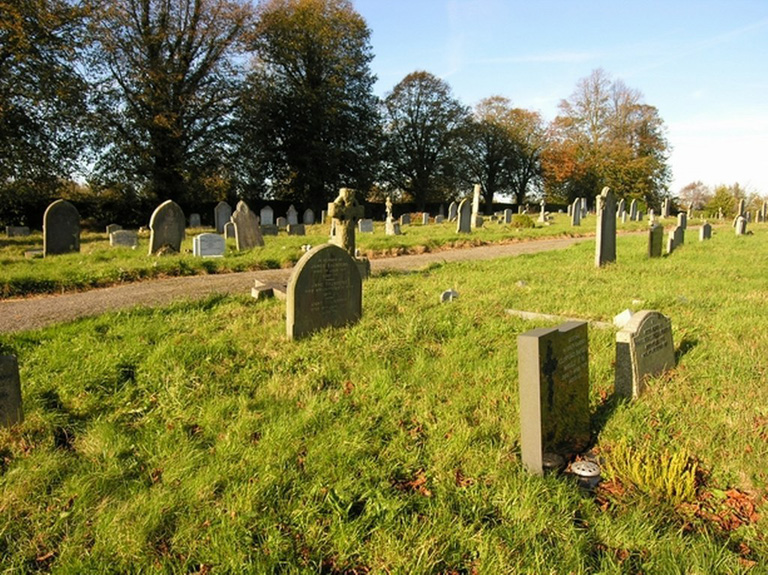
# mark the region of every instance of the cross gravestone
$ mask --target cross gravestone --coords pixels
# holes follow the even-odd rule
[[[457,233],[471,233],[471,206],[468,199],[466,198],[460,202],[458,209],[457,224]]]
[[[361,233],[374,233],[374,223],[372,219],[361,219],[358,224],[358,228]]]
[[[358,322],[362,314],[362,281],[357,264],[347,251],[334,244],[325,244],[309,250],[297,263],[289,281],[287,289],[286,328],[288,339],[293,340],[303,337],[326,327],[339,327]]]
[[[328,215],[333,219],[333,234],[331,238],[331,242],[345,250],[351,257],[355,257],[355,229],[359,220],[363,218],[364,214],[364,207],[358,203],[355,197],[355,191],[350,188],[341,188],[338,196],[333,202],[328,204]]]
[[[454,201],[453,201],[449,204],[448,213],[448,218],[449,222],[451,222],[457,219],[458,215],[458,204]]]
[[[581,201],[577,198],[574,202],[572,206],[571,213],[571,226],[580,226],[581,220]]]
[[[138,246],[138,235],[136,231],[130,230],[116,230],[109,234],[110,247],[126,247],[133,248]]]
[[[200,214],[196,213],[191,213],[189,219],[189,227],[192,228],[200,228],[201,226],[201,221]]]
[[[287,225],[294,225],[298,224],[298,213],[295,207],[291,204],[288,209],[286,215]]]
[[[16,357],[11,355],[0,355],[0,426],[9,427],[15,424],[23,421],[22,399],[18,363]]]
[[[556,454],[566,457],[582,451],[587,447],[590,438],[588,322],[570,321],[553,328],[539,328],[518,335],[518,358],[522,462],[529,472],[540,475],[544,472],[545,454]]]
[[[260,221],[261,225],[270,226],[275,225],[274,218],[274,212],[272,208],[268,205],[263,207],[260,211]]]
[[[649,258],[657,258],[662,256],[663,236],[664,227],[660,224],[656,224],[649,229],[648,236],[648,247],[647,254]]]
[[[302,218],[302,223],[306,225],[313,225],[315,222],[315,215],[312,209],[308,208],[304,211]]]
[[[711,239],[712,229],[711,225],[705,221],[701,227],[699,233],[699,237],[700,241],[708,240]]]
[[[234,225],[234,229],[237,251],[244,251],[257,247],[264,246],[264,241],[260,231],[259,218],[247,205],[244,201],[239,201],[233,214],[231,220]]]
[[[193,238],[193,255],[199,257],[223,257],[226,249],[226,240],[222,235],[211,233],[204,233],[198,235]]]
[[[150,238],[149,255],[153,255],[163,248],[171,248],[174,252],[179,252],[181,248],[181,244],[185,237],[185,216],[180,206],[171,200],[167,200],[158,206],[153,213],[150,219],[149,226],[151,231]]]
[[[232,208],[227,202],[221,201],[214,207],[214,221],[217,234],[224,234],[224,226],[230,221],[232,213]]]
[[[115,224],[110,224],[106,226],[106,233],[108,236],[112,233],[123,229],[121,225]]]
[[[615,391],[619,397],[636,398],[643,392],[646,380],[674,367],[675,363],[675,353],[670,319],[657,311],[643,310],[634,314],[627,324],[616,334]]]
[[[616,261],[616,206],[615,195],[608,187],[604,187],[601,193],[596,199],[596,213],[597,217],[596,238],[596,246],[595,263],[596,267],[600,267],[607,263]]]
[[[77,209],[70,203],[64,200],[57,200],[48,206],[43,217],[43,256],[80,252],[80,218]]]

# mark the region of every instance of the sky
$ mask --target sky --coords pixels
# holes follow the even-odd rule
[[[768,197],[768,0],[667,1],[535,0],[351,0],[369,26],[374,57],[371,67],[378,79],[374,90],[381,98],[410,72],[423,69],[447,81],[457,99],[469,107],[492,94],[509,98],[514,106],[539,111],[548,122],[557,115],[559,102],[573,93],[579,80],[598,68],[643,94],[645,103],[656,107],[667,128],[667,136],[672,148],[670,190],[674,196],[687,184],[698,180],[709,186],[738,183],[751,192]]]

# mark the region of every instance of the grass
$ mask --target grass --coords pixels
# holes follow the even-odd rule
[[[362,322],[349,328],[324,331],[298,342],[286,342],[283,303],[232,296],[104,315],[33,332],[0,336],[0,352],[18,354],[27,419],[13,430],[0,430],[0,573],[491,573],[768,573],[766,526],[761,507],[768,485],[768,392],[766,366],[768,312],[764,265],[768,252],[768,227],[754,226],[755,236],[737,238],[725,227],[704,244],[691,240],[669,258],[646,260],[644,235],[619,237],[617,264],[595,270],[592,241],[561,251],[486,262],[435,265],[419,273],[383,275],[366,281]],[[505,314],[511,308],[607,321],[626,308],[659,310],[671,318],[679,361],[675,369],[650,381],[644,396],[631,403],[612,399],[614,335],[610,330],[590,330],[590,372],[595,450],[609,465],[608,481],[593,495],[564,477],[530,477],[520,466],[516,335],[542,325]],[[649,468],[668,458],[688,486],[695,465],[695,490],[676,501],[663,494],[675,469],[660,477]],[[449,287],[461,293],[455,302],[439,304],[439,294]]]
[[[35,294],[83,290],[159,277],[209,274],[290,267],[302,256],[301,246],[307,244],[318,245],[328,240],[328,225],[307,226],[307,236],[265,236],[265,246],[241,253],[236,251],[233,238],[227,240],[227,251],[224,258],[199,258],[192,256],[192,237],[197,233],[214,231],[205,229],[190,230],[180,254],[160,257],[148,255],[149,233],[141,234],[137,249],[111,248],[106,233],[82,233],[81,252],[40,259],[25,259],[26,250],[42,249],[42,235],[38,233],[22,238],[0,238],[0,298],[20,297]],[[520,228],[490,222],[470,235],[456,233],[456,223],[405,226],[401,236],[385,236],[383,222],[375,222],[375,234],[357,234],[358,247],[370,258],[434,251],[441,249],[569,235],[594,234],[594,218],[575,228],[570,226],[565,215],[557,215],[553,225],[530,228]],[[624,224],[625,229],[638,229],[644,226],[640,223]]]

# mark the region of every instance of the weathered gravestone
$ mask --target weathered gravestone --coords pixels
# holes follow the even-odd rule
[[[510,224],[512,221],[513,211],[508,208],[503,211],[503,220],[505,224]]]
[[[747,231],[747,219],[743,216],[737,216],[735,224],[735,235],[745,235]]]
[[[236,247],[238,251],[243,251],[251,249],[258,246],[264,246],[264,241],[260,229],[258,216],[253,212],[250,209],[244,201],[239,201],[233,214],[231,219],[234,225]]]
[[[262,226],[270,226],[275,225],[274,218],[274,212],[272,208],[268,205],[263,207],[260,211],[260,222]]]
[[[15,424],[23,421],[23,413],[20,381],[18,363],[16,357],[9,355],[0,355],[0,426],[9,427]]]
[[[451,222],[457,219],[458,215],[458,205],[456,201],[452,201],[449,205],[448,212],[448,220]]]
[[[663,200],[662,207],[662,211],[661,216],[662,218],[666,218],[670,217],[671,209],[670,200],[667,198]]]
[[[581,204],[580,199],[576,198],[571,207],[571,226],[580,226],[581,220]]]
[[[662,256],[663,236],[664,227],[660,224],[656,224],[650,228],[648,234],[648,247],[647,254],[649,258],[657,258]]]
[[[438,215],[435,216],[435,224],[441,224],[444,222],[445,218],[443,215],[438,214]]]
[[[225,238],[235,238],[235,226],[233,222],[229,220],[224,226],[224,234],[223,234]]]
[[[7,237],[22,237],[30,235],[30,230],[28,226],[6,226],[5,230]]]
[[[43,252],[44,256],[76,252],[80,252],[80,218],[77,209],[70,203],[64,200],[55,200],[45,211],[43,219]]]
[[[358,265],[348,252],[334,244],[325,244],[309,250],[297,263],[291,276],[287,289],[286,328],[288,338],[292,340],[303,337],[326,327],[338,327],[358,322],[362,314],[362,281]]]
[[[618,202],[617,209],[617,214],[616,214],[618,218],[623,218],[626,213],[626,206],[625,199],[623,198]]]
[[[358,228],[361,233],[374,233],[374,223],[372,219],[367,219],[363,218],[365,219],[360,219],[358,224]]]
[[[280,229],[285,229],[288,224],[288,222],[287,218],[281,216],[276,219],[276,226]]]
[[[214,207],[214,221],[217,234],[224,234],[224,226],[228,223],[231,218],[232,212],[231,206],[227,202],[221,201]]]
[[[196,213],[191,213],[189,219],[189,227],[192,228],[200,228],[201,226],[201,221],[200,214]]]
[[[306,235],[306,229],[304,224],[290,224],[286,227],[286,231],[288,235],[302,236]]]
[[[110,224],[106,226],[106,233],[108,236],[112,233],[123,229],[121,225],[115,224]]]
[[[286,215],[287,225],[294,225],[298,224],[298,213],[295,207],[291,204],[288,209]]]
[[[688,216],[686,212],[679,212],[677,218],[678,224],[676,224],[684,230],[687,229],[687,224]]]
[[[570,321],[553,328],[539,328],[518,335],[518,357],[522,462],[529,472],[540,475],[544,472],[545,454],[557,454],[564,457],[583,451],[587,447],[590,437],[588,331],[587,322]]]
[[[616,261],[616,208],[615,195],[608,187],[604,187],[601,193],[596,199],[596,212],[597,218],[595,263],[596,267],[600,267],[607,263]]]
[[[642,393],[645,386],[645,380],[674,367],[675,363],[675,354],[670,319],[656,311],[643,310],[634,314],[627,324],[616,334],[615,391],[619,397],[636,398]]]
[[[712,229],[711,225],[705,221],[701,227],[699,233],[699,237],[700,241],[708,240],[711,239]]]
[[[332,219],[334,224],[331,242],[348,252],[351,257],[354,257],[356,248],[355,241],[355,229],[359,220],[363,218],[364,214],[364,207],[358,203],[355,197],[355,191],[350,188],[341,188],[338,197],[332,202],[328,204],[328,214]]]
[[[412,224],[411,223],[411,217],[409,213],[407,213],[400,216],[399,222],[401,226],[408,225]]]
[[[473,190],[473,195],[471,219],[471,229],[479,228],[483,226],[484,220],[480,213],[480,202],[481,192],[482,188],[480,184],[475,184]]]
[[[471,233],[471,204],[469,203],[469,199],[465,198],[460,203],[458,208],[457,225],[456,233]]]
[[[637,221],[638,205],[637,199],[632,199],[630,206],[629,214],[630,216],[630,221]]]
[[[181,244],[185,237],[185,216],[180,206],[171,200],[167,200],[158,206],[153,213],[150,219],[149,226],[151,231],[150,238],[149,255],[153,255],[163,248],[170,247],[174,252],[179,252],[181,248]]]
[[[223,257],[226,247],[226,240],[222,235],[211,233],[204,233],[198,235],[193,238],[193,255],[200,257]]]
[[[428,213],[423,213],[422,216],[422,225],[428,225],[430,217]]]
[[[305,225],[313,225],[315,222],[315,215],[312,209],[308,208],[304,211],[302,218],[302,223]]]
[[[544,199],[542,198],[540,202],[540,213],[538,218],[538,222],[540,223],[544,223],[547,221],[546,210],[545,212],[546,203]]]
[[[114,231],[109,234],[110,247],[126,247],[133,248],[138,246],[138,235],[136,231],[132,230],[121,230],[123,229]]]

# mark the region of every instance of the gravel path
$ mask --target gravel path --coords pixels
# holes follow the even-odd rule
[[[201,298],[214,293],[249,293],[256,279],[266,283],[287,283],[292,269],[279,269],[236,273],[169,278],[133,283],[81,292],[0,301],[0,333],[6,333],[36,329],[56,323],[137,306],[157,306],[169,304],[182,299]],[[420,269],[434,262],[448,262],[490,259],[566,248],[573,244],[594,239],[590,237],[551,239],[485,246],[371,260],[372,273],[389,270],[403,271]]]

